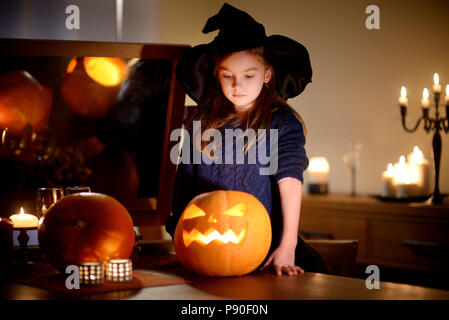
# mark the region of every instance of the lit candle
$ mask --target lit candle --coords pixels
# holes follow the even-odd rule
[[[412,174],[411,166],[405,162],[405,156],[401,155],[399,162],[394,165],[394,178],[393,180],[396,186],[396,198],[409,198],[418,195],[418,185],[415,179]]]
[[[410,182],[409,177],[409,172],[407,164],[405,158],[405,156],[401,155],[399,161],[399,162],[394,164],[394,178],[393,180],[395,185],[401,184],[408,183]]]
[[[421,100],[421,104],[423,108],[429,108],[430,104],[429,96],[429,92],[427,88],[424,88],[423,93],[422,99]]]
[[[106,265],[106,280],[114,282],[127,282],[132,281],[133,272],[132,263],[131,259],[114,259],[108,261]]]
[[[79,270],[80,284],[87,285],[96,285],[103,284],[104,280],[104,264],[101,262],[84,262],[79,265],[78,264]]]
[[[308,178],[309,192],[312,193],[328,193],[328,183],[329,163],[325,157],[311,157],[310,160],[309,167],[307,170],[308,174]]]
[[[24,213],[23,207],[21,207],[20,212],[19,214],[15,214],[11,216],[10,217],[10,218],[13,223],[14,228],[34,228],[38,226],[38,219],[36,216],[29,214]]]
[[[446,89],[445,102],[448,107],[449,105],[449,84],[446,85]]]
[[[387,198],[394,197],[396,192],[395,190],[395,186],[393,182],[394,174],[394,169],[393,164],[389,163],[387,167],[387,170],[383,172],[382,177],[382,191],[381,196],[385,198]]]
[[[329,164],[326,158],[324,157],[312,157],[310,160],[309,171],[308,169],[309,175],[309,183],[327,183],[327,178],[329,170]]]
[[[408,100],[406,96],[406,90],[405,86],[402,86],[401,89],[401,96],[399,98],[399,104],[402,106],[408,106]]]
[[[435,72],[434,77],[433,92],[436,93],[440,93],[441,91],[441,85],[439,83],[439,77],[437,73],[436,74]]]
[[[430,189],[431,185],[430,181],[431,177],[431,169],[430,164],[428,160],[424,158],[422,151],[420,150],[418,146],[414,146],[413,152],[409,154],[407,158],[410,167],[411,179],[412,181],[417,183],[418,187],[418,193],[421,195],[428,195],[431,191]]]

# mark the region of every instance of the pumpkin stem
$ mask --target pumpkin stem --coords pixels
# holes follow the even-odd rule
[[[87,221],[82,218],[78,219],[77,219],[75,223],[75,228],[80,231],[82,231],[86,229],[88,224]]]

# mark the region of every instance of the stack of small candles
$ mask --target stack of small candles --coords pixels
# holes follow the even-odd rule
[[[382,197],[389,198],[410,198],[424,196],[431,193],[430,188],[431,168],[428,160],[423,157],[423,153],[418,146],[415,146],[412,153],[407,156],[407,162],[404,155],[401,155],[399,160],[396,164],[389,163],[386,171],[383,172],[382,177],[383,182],[382,187]]]

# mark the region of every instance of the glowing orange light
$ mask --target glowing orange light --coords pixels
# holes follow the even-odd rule
[[[123,60],[119,58],[103,57],[86,57],[83,59],[84,67],[90,78],[104,86],[116,86],[122,82],[126,75],[126,64]],[[77,59],[73,58],[69,63],[66,69],[66,73],[72,73],[77,65]]]
[[[235,244],[239,244],[244,238],[246,234],[246,228],[241,231],[238,236],[233,230],[227,230],[224,234],[220,234],[217,230],[211,228],[207,230],[204,234],[200,232],[195,228],[189,232],[183,229],[183,237],[184,243],[186,247],[190,246],[192,242],[196,241],[198,243],[202,245],[206,245],[215,240],[216,240],[224,244],[231,242]]]
[[[77,64],[77,62],[76,58],[73,58],[69,63],[67,67],[66,72],[69,73],[73,72],[73,71],[75,68]]]
[[[222,213],[223,215],[234,216],[240,216],[240,217],[245,215],[247,211],[247,207],[244,203],[240,203],[227,210]]]
[[[187,208],[184,214],[184,220],[188,220],[207,215],[199,208],[199,207],[194,204],[193,204]]]
[[[126,73],[126,65],[124,61],[118,58],[89,57],[84,58],[84,64],[87,74],[93,79],[99,83],[106,86],[115,86],[121,83],[125,77]]]

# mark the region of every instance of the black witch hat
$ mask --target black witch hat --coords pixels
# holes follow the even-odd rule
[[[208,33],[219,29],[219,33],[212,42],[196,46],[187,51],[181,58],[177,66],[177,77],[187,94],[200,105],[206,102],[215,91],[216,82],[213,77],[214,63],[214,54],[218,52],[234,52],[263,46],[267,55],[268,61],[274,68],[276,88],[279,95],[285,100],[296,96],[303,92],[307,84],[311,82],[312,70],[308,52],[303,45],[287,37],[279,35],[266,36],[264,26],[256,21],[247,13],[225,3],[217,14],[209,18],[202,32]]]

